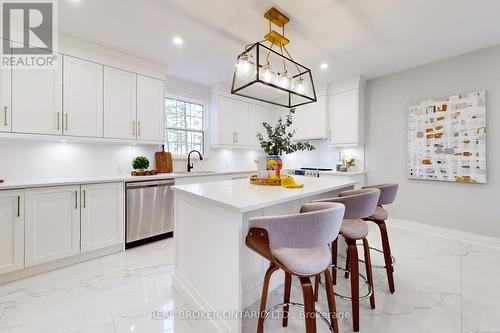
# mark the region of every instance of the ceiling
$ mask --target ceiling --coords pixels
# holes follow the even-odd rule
[[[289,49],[296,60],[311,68],[316,82],[325,83],[360,75],[368,79],[373,78],[500,43],[500,0],[275,0],[211,0],[60,0],[60,28],[63,32],[168,65],[168,74],[205,85],[230,81],[236,56],[246,44],[260,40],[269,28],[262,14],[273,5],[290,17],[286,32],[290,40]],[[178,35],[184,40],[183,46],[176,46],[171,40]],[[320,69],[319,65],[324,62],[330,64],[327,70]]]

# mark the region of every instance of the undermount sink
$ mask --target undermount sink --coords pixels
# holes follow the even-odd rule
[[[215,171],[193,171],[189,172],[185,171],[180,171],[182,172],[173,172],[177,174],[183,174],[185,175],[190,174],[212,174],[217,172]]]

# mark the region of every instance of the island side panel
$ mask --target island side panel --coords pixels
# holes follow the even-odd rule
[[[242,215],[223,206],[215,204],[201,198],[195,198],[176,191],[174,202],[175,208],[174,218],[175,224],[175,270],[173,284],[174,289],[179,292],[190,308],[194,310],[207,311],[218,311],[222,313],[226,311],[237,311],[241,310],[240,269],[241,227]],[[240,332],[241,328],[239,319],[228,319],[221,317],[200,321],[204,326],[206,332]]]

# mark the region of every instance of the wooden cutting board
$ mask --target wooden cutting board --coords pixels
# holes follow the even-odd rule
[[[155,154],[156,164],[156,168],[158,173],[172,173],[173,169],[172,156],[170,152],[165,152],[164,147],[164,145],[162,145],[162,151],[160,152],[156,152]]]

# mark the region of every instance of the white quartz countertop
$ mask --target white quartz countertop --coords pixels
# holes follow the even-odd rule
[[[345,172],[335,171],[321,171],[320,170],[319,175],[343,175],[348,176],[361,175],[366,173],[363,171],[349,171]]]
[[[31,180],[19,180],[11,181],[7,180],[3,183],[0,183],[0,191],[2,190],[28,188],[50,186],[58,186],[84,184],[118,182],[131,182],[157,180],[193,177],[214,176],[249,173],[256,172],[249,170],[244,171],[234,171],[206,172],[201,171],[188,173],[174,173],[160,174],[149,176],[139,176],[123,175],[109,176],[91,177],[69,178],[55,178]]]
[[[298,176],[293,176],[298,184],[304,184],[303,188],[286,189],[280,186],[262,186],[250,184],[249,179],[242,179],[222,181],[206,183],[178,185],[171,188],[175,191],[202,200],[206,200],[235,209],[242,213],[308,197],[323,193],[354,186],[357,182],[352,182],[334,178],[335,177],[321,178]]]

